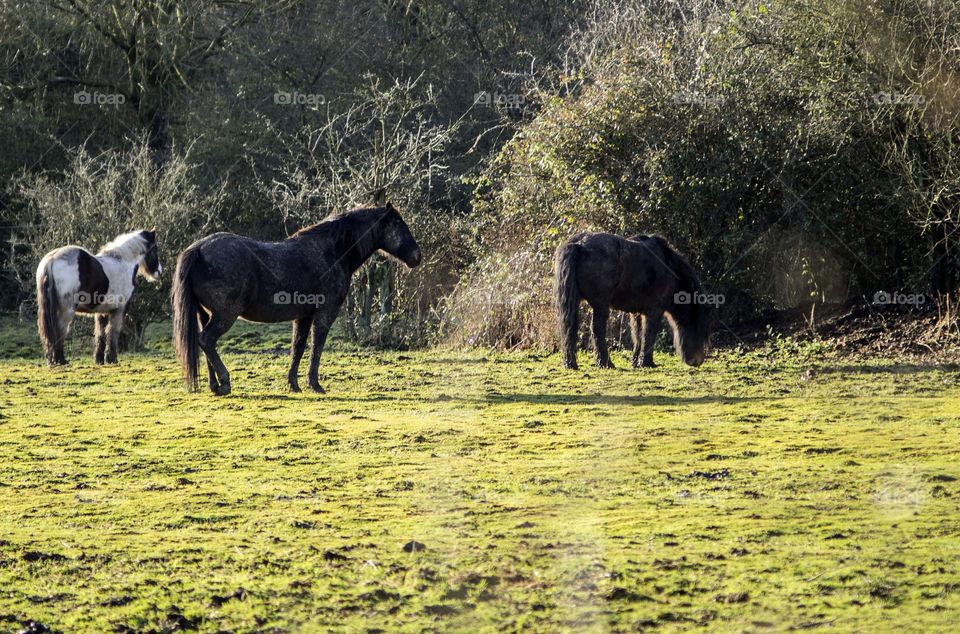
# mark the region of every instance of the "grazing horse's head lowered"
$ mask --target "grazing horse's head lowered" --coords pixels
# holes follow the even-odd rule
[[[702,365],[709,349],[709,342],[716,311],[712,304],[707,301],[696,274],[686,261],[677,256],[674,270],[681,276],[680,286],[685,289],[675,293],[671,305],[664,311],[673,332],[675,350],[685,364],[695,367]]]
[[[612,367],[606,343],[606,323],[611,307],[631,314],[631,332],[634,343],[632,361],[633,367],[654,367],[653,350],[662,317],[666,317],[673,331],[675,351],[686,365],[701,366],[706,357],[716,301],[719,297],[704,294],[697,274],[687,261],[660,236],[640,235],[627,239],[612,234],[588,232],[574,235],[558,248],[555,255],[556,303],[560,318],[560,336],[563,348],[563,363],[566,368],[577,368],[576,352],[579,338],[578,327],[580,302],[585,300],[594,310],[592,332],[597,364],[601,367]]]

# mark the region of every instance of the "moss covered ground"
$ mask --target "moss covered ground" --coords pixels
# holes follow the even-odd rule
[[[562,371],[557,355],[449,351],[380,352],[337,343],[324,355],[322,377],[327,395],[286,393],[286,356],[269,352],[287,340],[285,328],[238,327],[227,345],[234,395],[185,394],[168,346],[124,356],[115,367],[98,367],[76,346],[69,368],[43,367],[30,328],[4,321],[0,385],[0,631],[16,631],[32,621],[60,631],[584,631],[685,630],[738,631],[950,631],[960,619],[960,375],[956,368],[888,360],[845,361],[819,349],[772,345],[757,351],[721,350],[698,370],[682,367],[673,356],[658,354],[658,369],[630,370],[626,353],[615,355],[616,371],[595,370],[584,355],[581,372]]]

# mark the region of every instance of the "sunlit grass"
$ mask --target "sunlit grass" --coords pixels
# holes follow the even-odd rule
[[[620,353],[615,370],[562,371],[557,356],[442,351],[399,353],[358,350],[342,343],[323,357],[324,396],[286,393],[284,355],[227,353],[235,394],[225,398],[185,393],[168,349],[122,357],[119,367],[95,367],[79,347],[69,369],[47,369],[35,358],[0,361],[0,630],[15,630],[32,619],[65,631],[115,629],[281,631],[294,629],[486,631],[519,629],[617,631],[648,627],[746,631],[825,626],[841,631],[948,631],[960,610],[960,480],[960,377],[955,370],[882,361],[856,363],[800,352],[724,353],[694,371],[661,354],[655,370],[633,371]],[[287,338],[279,327],[248,344],[270,349]]]

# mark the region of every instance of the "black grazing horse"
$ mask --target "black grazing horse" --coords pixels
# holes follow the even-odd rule
[[[581,300],[586,300],[593,309],[592,333],[598,367],[612,368],[605,337],[610,307],[631,313],[631,328],[634,344],[632,366],[653,367],[653,346],[660,327],[661,317],[666,315],[673,331],[675,349],[685,364],[698,367],[705,359],[714,310],[705,298],[697,275],[691,266],[660,236],[638,236],[628,239],[605,233],[582,233],[569,238],[555,253],[556,295],[565,368],[577,369],[578,312]]]
[[[262,242],[228,233],[217,233],[195,242],[179,256],[173,284],[174,345],[185,375],[188,390],[196,391],[198,382],[198,346],[206,354],[210,391],[219,395],[230,394],[230,376],[216,349],[218,339],[231,328],[238,317],[255,322],[294,322],[288,383],[291,391],[298,392],[298,367],[305,349],[307,336],[312,327],[312,350],[308,374],[309,386],[314,392],[324,392],[318,381],[319,358],[328,333],[347,294],[352,275],[374,252],[381,250],[397,258],[411,268],[420,264],[421,250],[400,215],[389,202],[386,207],[360,209],[333,216],[318,224],[302,229],[289,238],[279,242]]]

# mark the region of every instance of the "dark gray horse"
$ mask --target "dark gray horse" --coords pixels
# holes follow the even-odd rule
[[[196,391],[198,382],[198,346],[206,354],[210,391],[219,395],[229,394],[231,387],[229,374],[216,349],[217,341],[240,318],[256,322],[293,321],[293,330],[288,384],[291,390],[298,393],[298,370],[308,334],[312,330],[312,350],[308,374],[309,386],[314,392],[324,392],[318,381],[319,358],[328,333],[347,294],[352,275],[375,251],[382,250],[412,268],[420,264],[420,249],[399,213],[388,203],[386,207],[359,209],[332,217],[318,224],[302,229],[288,239],[278,242],[262,242],[228,233],[217,233],[195,242],[179,256],[173,284],[174,332],[175,349],[185,375],[188,390]]]
[[[593,309],[592,333],[597,365],[606,368],[612,368],[606,344],[606,326],[611,307],[631,314],[631,329],[634,345],[632,362],[634,367],[653,367],[653,346],[665,314],[673,330],[675,349],[685,364],[698,367],[704,361],[714,312],[693,268],[660,236],[638,236],[628,239],[605,233],[582,233],[569,238],[555,253],[556,290],[565,368],[577,369],[578,312],[581,300],[586,300]]]

